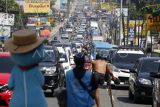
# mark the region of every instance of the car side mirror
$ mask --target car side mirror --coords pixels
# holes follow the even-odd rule
[[[61,63],[65,62],[65,58],[60,58],[59,61]]]
[[[130,69],[130,73],[136,73],[136,70],[134,69]]]
[[[150,77],[156,78],[160,78],[160,72],[151,72],[150,75]]]

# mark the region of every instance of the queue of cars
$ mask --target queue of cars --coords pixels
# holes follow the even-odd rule
[[[141,101],[142,100],[153,100],[153,102],[152,106],[155,107],[160,107],[160,64],[160,57],[146,57],[146,56],[145,52],[141,49],[136,47],[120,47],[116,49],[109,49],[111,50],[115,50],[108,54],[109,57],[106,60],[110,62],[112,62],[111,63],[110,67],[115,77],[119,78],[120,80],[121,81],[119,86],[125,86],[129,87],[128,91],[128,95],[129,99],[136,103]],[[113,86],[116,86],[113,81],[111,82]]]

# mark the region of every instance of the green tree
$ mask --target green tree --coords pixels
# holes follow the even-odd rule
[[[8,1],[4,0],[0,0],[0,7],[3,8],[4,11],[7,12],[11,13],[15,13],[19,11],[19,5],[14,1],[16,0],[6,0]]]

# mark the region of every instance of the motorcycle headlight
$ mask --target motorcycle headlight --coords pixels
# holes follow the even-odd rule
[[[56,68],[52,67],[49,67],[45,69],[45,74],[46,74],[50,75],[55,73],[56,72]]]
[[[152,85],[151,81],[147,79],[143,78],[139,78],[139,80],[138,80],[141,84],[148,85]]]

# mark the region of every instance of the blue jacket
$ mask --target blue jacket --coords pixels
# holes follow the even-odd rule
[[[92,107],[95,103],[95,102],[91,97],[86,90],[84,90],[78,81],[75,77],[73,71],[73,69],[72,69],[68,71],[67,70],[66,76],[66,80],[67,96],[67,107]],[[91,78],[92,72],[90,71],[86,71],[85,75],[83,76],[81,80],[82,80],[84,84],[89,88],[87,89],[91,89],[92,88],[90,82],[91,84]]]

